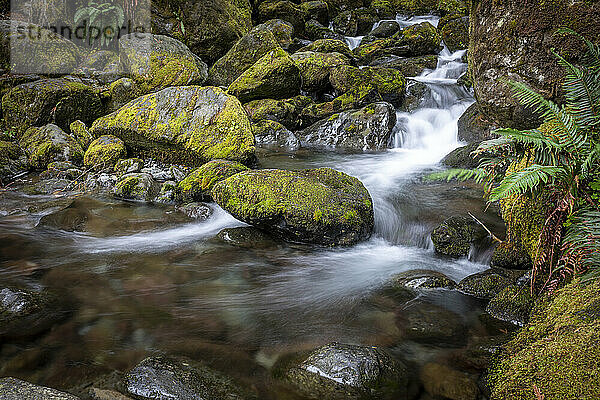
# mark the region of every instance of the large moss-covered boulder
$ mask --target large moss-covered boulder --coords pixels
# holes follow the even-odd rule
[[[0,20],[0,70],[11,71],[15,74],[28,74],[35,73],[51,75],[70,74],[75,70],[82,56],[82,51],[76,44],[49,30],[37,25],[26,22],[11,20]]]
[[[102,106],[100,98],[94,89],[84,84],[65,79],[45,79],[23,84],[15,87],[2,97],[2,110],[6,128],[12,129],[19,135],[32,126],[42,126],[50,123],[54,123],[64,130],[68,130],[70,123],[76,120],[80,120],[86,123],[90,123],[102,113]]]
[[[477,224],[472,220],[465,217],[450,217],[441,224],[432,232],[431,236],[435,249],[437,253],[456,258],[468,256],[471,245],[477,236]]]
[[[159,192],[160,190],[160,186],[149,173],[130,173],[122,176],[117,182],[113,190],[115,198],[138,201],[149,202],[153,201]]]
[[[347,65],[343,65],[332,69],[330,76],[330,81],[335,90],[339,93],[346,93],[357,87],[372,86],[383,100],[391,103],[396,106],[400,106],[404,98],[406,86],[406,79],[399,70],[376,67],[370,67],[358,68]]]
[[[338,53],[342,54],[350,59],[353,59],[354,55],[347,44],[343,41],[335,39],[319,39],[300,49],[299,48],[299,52],[309,52],[330,53]]]
[[[391,68],[399,70],[405,77],[414,77],[422,74],[427,69],[433,70],[437,67],[438,61],[438,55],[430,55],[406,58],[392,55],[392,56],[383,57],[375,60],[369,65],[387,68]]]
[[[253,65],[267,53],[280,47],[275,37],[272,32],[264,27],[257,27],[243,37],[221,58],[212,66],[209,72],[209,81],[211,85],[228,87],[234,81],[245,71]]]
[[[157,0],[152,3],[152,23],[153,33],[174,37],[188,46],[192,52],[209,64],[213,63],[227,52],[237,40],[250,31],[252,27],[252,8],[249,0],[206,0],[195,2],[178,1],[174,4],[172,0]]]
[[[600,281],[596,280],[585,285],[577,281],[558,291],[546,301],[536,307],[528,324],[517,333],[515,337],[502,348],[491,367],[489,378],[492,399],[507,399],[522,400],[540,398],[540,394],[546,399],[566,400],[571,399],[595,399],[600,397],[600,384],[597,378],[597,372],[600,368],[600,348],[597,344],[600,340]]]
[[[253,100],[267,98],[277,99],[288,98],[300,94],[301,79],[300,75],[300,71],[294,60],[280,47],[268,52],[234,81],[229,87],[228,92],[237,97],[243,103]]]
[[[394,108],[391,104],[384,102],[371,104],[361,109],[335,114],[328,118],[320,121],[301,131],[296,133],[303,146],[317,147],[322,149],[337,150],[370,151],[388,149],[392,143],[392,132],[396,122],[396,113]]]
[[[469,42],[469,17],[460,17],[447,22],[440,31],[444,42],[449,50],[453,52],[459,50],[467,49]]]
[[[295,34],[293,25],[290,23],[280,19],[274,19],[265,22],[259,25],[257,25],[255,29],[266,29],[270,31],[273,35],[275,39],[282,48],[287,50],[293,45],[294,41]]]
[[[525,83],[548,98],[560,99],[563,94],[561,87],[565,71],[552,53],[552,49],[558,49],[559,53],[575,62],[583,54],[584,46],[577,38],[554,34],[559,27],[568,27],[573,29],[594,41],[600,40],[600,3],[592,2],[561,0],[552,1],[536,0],[524,2],[500,2],[478,1],[473,3],[470,15],[471,23],[471,39],[469,49],[469,67],[475,93],[480,108],[485,116],[500,126],[518,128],[534,128],[540,123],[530,109],[524,107],[519,104],[505,78]]]
[[[150,155],[162,160],[195,165],[200,165],[213,159],[227,159],[246,163],[254,161],[254,140],[250,123],[245,111],[237,99],[214,87],[187,86],[169,88],[137,98],[118,110],[95,121],[90,130],[97,137],[104,135],[113,135],[122,139],[134,155]]]
[[[533,298],[531,294],[531,289],[529,285],[520,286],[512,285],[505,288],[490,300],[486,308],[486,312],[496,319],[514,324],[519,326],[523,326],[529,320],[529,316],[534,304]]]
[[[302,394],[309,397],[327,400],[346,399],[360,399],[405,400],[409,398],[409,369],[401,362],[395,360],[381,349],[374,347],[331,343],[314,350],[299,364],[290,368],[285,375],[286,379]]]
[[[198,362],[188,359],[163,356],[146,358],[126,374],[123,381],[128,394],[137,398],[146,400],[177,399],[243,400],[250,397],[228,377]]]
[[[27,158],[19,146],[15,143],[4,141],[0,141],[0,185],[7,183],[10,179],[19,173],[27,169]]]
[[[339,53],[298,52],[291,56],[300,70],[302,81],[302,90],[309,92],[317,92],[325,90],[329,84],[330,71],[337,66],[350,64],[350,60],[345,56]]]
[[[311,15],[299,5],[287,0],[277,1],[279,0],[269,0],[261,2],[257,9],[257,14],[259,22],[263,22],[274,19],[280,19],[288,22],[292,24],[296,33],[300,35],[304,34],[305,22]]]
[[[211,192],[215,184],[240,172],[248,170],[246,166],[237,162],[222,160],[213,160],[203,165],[191,173],[179,183],[177,189],[178,195],[184,202],[199,201],[212,201]]]
[[[66,133],[59,127],[53,124],[49,124],[41,128],[33,127],[27,130],[18,143],[27,155],[28,161],[28,165],[32,168],[41,170],[46,169],[51,162],[58,161],[70,162],[74,164],[80,164],[83,160],[84,153],[81,147],[74,137]]]
[[[328,168],[295,171],[275,170],[263,170],[242,172],[218,183],[212,191],[213,198],[219,205],[238,219],[290,241],[330,245],[352,245],[368,238],[371,234],[374,224],[373,204],[369,193],[358,179]]]
[[[124,69],[139,85],[143,93],[153,92],[171,86],[183,86],[195,84],[202,84],[206,81],[208,74],[208,67],[200,58],[191,52],[187,46],[176,39],[166,36],[147,33],[127,34],[119,39],[119,51],[121,63]]]
[[[7,400],[37,399],[44,400],[79,400],[79,397],[51,388],[37,385],[11,377],[5,377],[0,379],[0,398]]]
[[[293,130],[297,129],[300,124],[300,120],[299,116],[304,108],[313,103],[311,98],[304,96],[296,96],[296,97],[282,100],[268,99],[255,100],[245,104],[244,106],[252,121],[257,122],[265,120],[271,120],[280,123],[289,129]]]
[[[127,155],[127,150],[124,142],[120,139],[111,135],[104,135],[93,141],[87,149],[84,155],[84,165],[89,168],[96,170],[101,170],[107,168],[112,168],[121,159],[125,159]]]

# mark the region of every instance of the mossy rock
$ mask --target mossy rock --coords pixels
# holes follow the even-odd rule
[[[335,32],[345,36],[353,37],[357,36],[358,32],[358,21],[356,13],[350,10],[348,10],[338,14],[332,21],[332,27]]]
[[[428,22],[424,22],[418,24],[412,25],[399,32],[398,37],[398,45],[408,45],[412,56],[417,56],[437,53],[441,48],[442,37],[435,26]]]
[[[291,56],[300,70],[302,81],[301,89],[308,92],[321,92],[327,89],[329,83],[330,71],[335,67],[343,65],[348,65],[351,61],[345,56],[339,53],[298,52]]]
[[[470,169],[477,168],[482,158],[482,155],[474,155],[474,152],[479,148],[480,142],[474,142],[464,146],[458,147],[442,159],[441,163],[446,166],[453,168],[461,168]]]
[[[310,20],[305,23],[305,35],[309,40],[330,39],[343,40],[345,37],[333,31],[327,27],[321,24],[317,21],[313,19]]]
[[[141,171],[144,167],[144,160],[137,158],[130,158],[128,159],[124,159],[118,160],[115,164],[113,169],[116,174],[120,176],[131,173],[136,173]]]
[[[532,261],[530,256],[519,246],[509,242],[503,242],[495,248],[490,261],[490,266],[494,268],[500,268],[518,270],[528,270],[532,268]]]
[[[122,176],[117,182],[114,188],[114,197],[121,199],[148,202],[152,202],[160,191],[160,185],[153,178],[150,174],[144,173],[130,173]]]
[[[252,100],[267,98],[276,99],[288,98],[300,94],[301,79],[300,72],[297,65],[287,53],[280,47],[267,53],[235,80],[229,87],[228,92],[237,97],[243,104]]]
[[[263,27],[257,27],[243,37],[228,51],[226,55],[219,59],[209,70],[209,81],[210,85],[227,87],[233,82],[245,71],[251,67],[267,53],[280,47],[275,37],[271,31]]]
[[[2,109],[6,128],[13,130],[20,136],[31,126],[42,126],[50,123],[54,123],[64,130],[68,130],[71,123],[77,119],[89,124],[102,113],[102,106],[100,98],[94,89],[84,84],[65,79],[45,79],[16,86],[2,97]]]
[[[84,78],[92,79],[102,85],[109,84],[121,78],[125,75],[118,52],[111,50],[105,50],[97,49],[95,50],[88,50],[87,54],[84,55],[75,72],[74,75]]]
[[[112,169],[115,164],[118,160],[126,158],[127,154],[127,150],[124,142],[120,139],[111,135],[104,135],[93,141],[84,154],[84,164],[86,168],[98,171],[108,168]]]
[[[440,254],[455,258],[465,257],[468,256],[471,246],[477,236],[477,228],[476,224],[472,219],[464,217],[450,217],[441,224],[432,232],[431,236],[436,252]]]
[[[316,147],[326,150],[373,151],[379,151],[391,147],[393,130],[396,124],[396,111],[391,104],[384,102],[370,104],[362,109],[343,112],[317,122],[304,130],[298,131],[297,135],[304,147]]]
[[[529,316],[534,304],[534,300],[531,294],[531,287],[528,285],[512,285],[505,288],[490,300],[486,308],[486,312],[493,317],[502,321],[511,323],[518,326],[524,326],[529,319]]]
[[[16,175],[21,172],[27,170],[27,158],[19,146],[15,143],[4,141],[0,141],[0,185],[5,184]]]
[[[292,24],[281,19],[274,19],[265,22],[259,25],[257,25],[255,29],[265,29],[270,30],[278,44],[285,50],[289,49],[293,44],[295,35],[294,28]]]
[[[502,269],[493,268],[485,271],[467,276],[459,282],[457,289],[466,294],[485,299],[490,299],[494,297],[504,290],[507,287],[514,285],[515,281],[515,276]]]
[[[0,378],[0,398],[7,400],[36,399],[63,400],[79,400],[79,398],[71,394],[47,387],[41,386],[12,377]]]
[[[303,109],[314,102],[311,98],[304,96],[297,96],[292,98],[283,100],[269,99],[254,100],[245,104],[244,106],[251,120],[256,123],[265,120],[271,120],[280,123],[290,130],[297,130],[300,124],[300,115]]]
[[[148,93],[172,86],[184,86],[196,84],[202,84],[206,81],[208,74],[208,67],[202,60],[191,52],[187,46],[176,39],[161,35],[135,33],[126,35],[119,39],[119,51],[122,64],[125,70],[139,85],[143,93]]]
[[[430,270],[411,270],[396,274],[393,276],[391,286],[396,287],[414,289],[452,289],[456,287],[456,283],[445,275],[439,272]]]
[[[349,58],[349,59],[353,59],[354,55],[347,44],[343,41],[336,39],[319,39],[306,46],[302,47],[298,52],[305,52],[312,51],[310,52],[329,53],[339,53]]]
[[[86,150],[94,139],[86,125],[86,124],[79,120],[77,120],[72,122],[69,126],[71,134],[75,137],[77,141],[80,145],[82,149]]]
[[[213,160],[203,165],[195,170],[179,183],[177,189],[178,196],[185,202],[198,201],[212,201],[211,192],[215,184],[240,172],[248,170],[248,167],[236,162],[221,160]]]
[[[445,24],[441,30],[441,34],[444,42],[451,52],[467,49],[469,44],[469,21],[468,17],[463,17],[452,20]]]
[[[274,19],[281,19],[292,24],[297,35],[303,35],[305,27],[305,22],[309,17],[309,13],[306,11],[299,5],[287,0],[282,1],[264,1],[258,6],[257,13],[259,22],[263,22]]]
[[[83,150],[75,138],[65,132],[57,126],[52,124],[49,124],[41,128],[34,127],[27,130],[18,143],[28,156],[28,165],[32,168],[42,170],[46,169],[49,164],[54,161],[61,161],[70,162],[77,165],[83,161]]]
[[[335,90],[339,93],[346,93],[354,88],[364,86],[373,86],[383,101],[388,102],[396,106],[400,106],[404,98],[407,83],[405,78],[399,70],[377,67],[369,67],[359,68],[348,65],[342,65],[331,70],[330,77],[330,81]]]
[[[242,172],[218,183],[213,189],[212,194],[217,203],[236,218],[289,241],[320,244],[330,246],[355,244],[370,237],[374,225],[373,204],[368,192],[359,180],[343,173],[330,169],[323,168],[296,171],[274,170],[263,170]]]
[[[306,13],[308,20],[313,19],[317,21],[323,25],[329,25],[329,8],[327,3],[323,1],[317,0],[311,0],[309,1],[305,1],[300,4],[300,8]]]
[[[410,374],[408,369],[404,363],[395,360],[382,349],[374,347],[332,343],[313,350],[300,364],[291,367],[285,374],[285,379],[293,385],[299,392],[308,397],[327,400],[348,399],[357,400],[361,399],[402,400],[408,399],[410,391],[409,386]]]
[[[539,398],[540,393],[545,399],[560,400],[580,399],[589,400],[600,398],[600,387],[597,374],[600,369],[600,304],[600,281],[595,280],[586,285],[576,281],[555,293],[537,305],[528,324],[508,343],[504,346],[490,369],[489,378],[492,399],[507,399],[522,400]]]
[[[113,113],[95,121],[90,130],[94,136],[113,135],[123,140],[132,154],[139,156],[151,156],[162,161],[197,166],[214,159],[224,159],[248,163],[254,162],[254,139],[249,119],[239,101],[218,88],[212,87],[187,86],[169,88],[137,98]]]
[[[272,150],[297,151],[300,147],[300,143],[295,135],[281,124],[275,121],[269,120],[263,120],[253,124],[253,129],[257,146],[262,148],[266,148]]]
[[[386,68],[390,68],[398,70],[406,77],[415,77],[420,75],[427,69],[433,70],[437,68],[438,60],[438,55],[428,55],[416,57],[405,58],[391,55],[374,60],[370,65]]]
[[[460,12],[464,14],[464,13],[468,12],[469,2],[461,0],[392,0],[394,4],[396,11],[417,14],[428,14],[437,12],[452,13]]]
[[[108,90],[103,94],[106,96],[105,107],[107,113],[114,112],[132,100],[145,94],[141,84],[129,78],[122,78],[113,82],[109,85]]]

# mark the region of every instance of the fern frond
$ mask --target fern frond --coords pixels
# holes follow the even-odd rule
[[[451,169],[439,172],[434,173],[427,175],[424,179],[427,181],[450,181],[455,179],[459,181],[475,180],[478,183],[482,183],[488,178],[488,174],[482,169],[479,168],[475,169]]]
[[[542,184],[546,184],[553,179],[566,179],[567,173],[564,168],[560,167],[534,164],[522,170],[508,174],[497,187],[493,189],[490,195],[490,201],[496,201],[510,197],[515,195],[519,195],[539,189]]]
[[[570,268],[575,272],[583,272],[588,271],[583,280],[588,280],[600,276],[600,211],[585,209],[577,212],[571,216],[570,224],[566,229],[562,246],[563,255],[561,261],[562,266]]]
[[[484,153],[494,153],[500,150],[506,149],[514,144],[514,140],[508,137],[502,136],[497,138],[481,142],[476,150],[471,153],[474,155],[480,155]]]
[[[576,36],[582,41],[583,41],[587,48],[587,52],[586,57],[587,58],[586,63],[588,67],[594,70],[600,70],[600,45],[595,44],[582,35],[570,28],[563,27],[558,29],[554,34],[571,35]]]

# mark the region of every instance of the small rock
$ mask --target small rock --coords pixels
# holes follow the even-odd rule
[[[462,292],[466,294],[485,299],[490,299],[498,294],[506,287],[514,284],[515,277],[508,274],[503,270],[499,269],[488,269],[488,270],[468,276],[460,281],[457,288]]]
[[[477,400],[479,391],[476,381],[468,375],[441,364],[433,363],[428,363],[423,368],[421,372],[421,379],[427,392],[432,395],[454,400]]]
[[[436,344],[450,346],[461,346],[466,340],[465,334],[466,329],[461,316],[447,309],[428,303],[412,303],[397,312],[396,324],[402,333],[403,339],[412,340],[416,342],[430,344]]]
[[[201,203],[188,203],[177,208],[177,210],[185,214],[189,217],[193,219],[201,220],[205,220],[209,218],[212,213],[212,209],[208,205]]]
[[[533,298],[530,293],[530,288],[527,286],[520,287],[512,285],[505,288],[492,298],[485,311],[493,317],[502,321],[509,322],[518,326],[523,326],[528,322],[530,314],[534,304]]]
[[[412,270],[397,274],[392,277],[393,286],[400,286],[415,289],[435,289],[437,288],[452,289],[456,286],[456,283],[445,275],[439,272],[430,270]]]
[[[122,176],[116,184],[114,190],[115,197],[123,199],[149,202],[153,201],[160,189],[159,184],[153,179],[151,175],[144,173],[133,173]]]
[[[79,397],[50,388],[37,385],[11,377],[0,378],[0,398],[4,400],[79,400]]]
[[[465,257],[469,254],[472,242],[476,239],[477,225],[472,219],[464,217],[450,217],[432,231],[431,238],[435,247],[435,251],[440,254],[455,258]]]

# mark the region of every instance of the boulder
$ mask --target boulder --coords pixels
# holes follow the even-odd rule
[[[179,2],[175,8],[170,0],[157,0],[152,3],[152,28],[153,33],[170,36],[182,41],[194,53],[207,63],[212,64],[226,53],[240,38],[252,29],[252,7],[249,0],[204,0],[200,2]]]
[[[119,160],[115,163],[114,168],[114,173],[120,176],[131,173],[141,172],[142,168],[144,168],[144,160],[137,158],[131,158]]]
[[[123,140],[132,153],[139,156],[148,155],[161,160],[192,165],[200,165],[213,159],[225,159],[247,163],[254,160],[254,140],[250,122],[242,106],[236,98],[215,87],[188,86],[167,88],[160,91],[137,98],[116,111],[95,121],[90,130],[94,136],[113,135]]]
[[[405,112],[413,112],[420,108],[431,94],[431,90],[429,86],[421,82],[415,81],[409,81],[407,85],[405,98],[402,105],[401,110]]]
[[[130,173],[120,177],[114,188],[114,196],[121,199],[148,202],[152,202],[159,192],[160,190],[160,185],[153,178],[150,174],[144,173]]]
[[[305,21],[309,18],[309,14],[299,5],[287,0],[280,1],[274,0],[276,1],[264,1],[258,6],[257,13],[259,22],[263,22],[274,19],[280,19],[291,23],[297,35],[301,35],[304,33],[305,25]]]
[[[369,33],[369,35],[379,38],[387,38],[392,36],[400,31],[400,25],[395,21],[382,21],[378,26]]]
[[[307,92],[321,92],[326,90],[329,84],[330,71],[335,67],[342,65],[346,65],[350,64],[350,60],[345,56],[339,53],[300,52],[296,52],[291,57],[299,68],[302,79],[301,89]]]
[[[461,0],[422,0],[418,1],[412,0],[395,0],[395,7],[396,11],[414,14],[427,14],[443,12],[444,13],[468,12],[468,2]]]
[[[309,40],[327,39],[344,40],[344,36],[334,32],[332,30],[313,19],[310,20],[305,23],[305,35]]]
[[[409,370],[402,362],[395,360],[380,348],[373,347],[332,343],[313,350],[300,364],[289,369],[286,374],[286,379],[305,396],[327,400],[342,399],[390,399],[405,400],[409,398]]]
[[[271,31],[264,26],[260,26],[255,28],[243,37],[221,58],[210,68],[209,75],[209,81],[211,85],[218,86],[227,87],[232,83],[244,72],[251,67],[267,53],[280,47],[275,37]],[[284,26],[288,26],[283,22]]]
[[[81,147],[73,137],[54,124],[49,124],[41,128],[33,127],[27,130],[20,140],[19,144],[26,154],[29,167],[36,169],[46,169],[49,164],[54,161],[60,161],[71,162],[75,164],[80,164],[83,160],[84,153]]]
[[[235,217],[240,220],[290,241],[328,245],[352,245],[370,237],[374,224],[373,205],[369,193],[358,179],[332,169],[322,168],[295,171],[273,170],[263,170],[242,172],[218,183],[213,189],[212,194],[216,202]]]
[[[267,53],[235,80],[229,87],[228,92],[237,97],[243,104],[252,100],[267,98],[276,99],[288,98],[300,94],[301,79],[298,67],[289,55],[282,48],[278,48]]]
[[[420,376],[426,391],[433,396],[438,396],[445,399],[456,400],[478,400],[479,390],[475,378],[469,375],[451,368],[445,365],[434,363],[428,363],[423,366]]]
[[[280,123],[290,130],[297,130],[300,124],[300,115],[304,108],[313,102],[311,98],[304,96],[296,96],[296,97],[282,100],[268,99],[255,100],[245,104],[244,106],[251,120],[257,123],[264,120],[271,120]]]
[[[457,258],[469,256],[471,245],[477,236],[477,224],[472,219],[464,217],[450,217],[432,231],[431,237],[437,253],[451,257]]]
[[[270,120],[263,120],[253,124],[253,128],[255,136],[256,144],[259,147],[275,150],[297,151],[300,147],[300,143],[297,137],[280,123]]]
[[[359,68],[348,65],[342,65],[331,70],[330,77],[331,84],[337,93],[347,93],[355,88],[372,86],[375,89],[382,100],[391,103],[395,106],[400,106],[405,96],[406,84],[406,80],[403,75],[398,70],[378,67],[369,67]]]
[[[335,114],[327,119],[322,120],[296,134],[304,147],[318,147],[324,149],[339,150],[370,151],[388,149],[393,141],[392,133],[396,122],[396,113],[394,108],[390,103],[378,102],[367,106],[361,109],[343,112],[339,114]]]
[[[445,308],[429,303],[413,302],[396,311],[396,325],[401,333],[402,339],[407,340],[411,340],[419,343],[461,347],[466,342],[466,327],[461,316]]]
[[[528,270],[532,268],[532,260],[528,253],[522,249],[522,247],[509,242],[503,242],[495,248],[491,258],[490,265],[493,268],[501,268],[515,270]]]
[[[469,17],[460,17],[452,20],[446,23],[441,30],[442,39],[451,52],[467,49],[469,44]]]
[[[22,400],[26,399],[37,400],[79,400],[79,397],[47,387],[37,385],[11,377],[5,377],[0,379],[0,397],[4,400]]]
[[[493,317],[502,321],[509,322],[518,326],[523,326],[528,322],[531,311],[534,305],[534,301],[531,295],[531,290],[528,285],[520,286],[512,285],[504,288],[490,300],[485,311]]]
[[[323,25],[329,25],[329,9],[327,3],[323,1],[317,0],[312,0],[310,1],[305,1],[300,4],[300,8],[306,13],[306,17],[308,20],[313,19],[317,21]]]
[[[34,291],[29,289],[12,286],[3,286],[0,290],[0,338],[5,339],[21,339],[35,336],[46,331],[69,315],[69,311],[61,304],[57,295],[51,292],[45,290],[41,291]]]
[[[462,292],[473,296],[485,299],[491,299],[507,287],[513,285],[516,278],[504,270],[495,268],[468,276],[460,281],[457,288]]]
[[[266,29],[270,31],[273,35],[275,39],[278,43],[283,49],[287,50],[291,47],[294,42],[294,28],[292,24],[283,20],[279,19],[274,19],[264,22],[263,24],[257,25],[256,29]]]
[[[160,356],[146,358],[126,374],[123,380],[128,394],[136,398],[145,400],[182,399],[240,400],[248,398],[241,388],[240,388],[227,377],[216,371],[202,364],[188,359]]]
[[[2,99],[2,110],[6,128],[13,130],[20,136],[31,126],[42,126],[50,123],[54,123],[64,130],[68,130],[71,123],[76,120],[80,120],[87,124],[91,123],[97,116],[101,115],[102,109],[100,98],[94,89],[84,84],[65,79],[44,79],[19,85],[10,90]]]
[[[496,127],[485,119],[479,110],[477,103],[473,103],[462,115],[458,121],[458,139],[461,141],[470,143],[475,142],[480,142],[486,140],[492,139],[496,137],[492,132]]]
[[[198,201],[212,201],[211,192],[215,184],[240,172],[248,170],[247,167],[237,162],[222,160],[213,160],[203,165],[195,170],[179,183],[177,189],[178,196],[185,202]]]
[[[348,10],[338,14],[332,21],[332,27],[335,32],[342,35],[346,36],[353,37],[357,36],[358,30],[358,20],[355,11]]]
[[[441,163],[446,166],[453,168],[459,168],[472,169],[478,167],[482,157],[481,155],[474,155],[473,152],[477,150],[481,142],[474,142],[464,146],[458,147],[442,159]]]
[[[148,93],[172,86],[184,86],[196,84],[202,84],[206,81],[208,74],[207,65],[197,56],[191,52],[187,46],[176,39],[166,36],[147,33],[135,33],[123,36],[119,40],[119,51],[121,63],[124,69],[139,85],[143,93]]]
[[[305,52],[312,51],[310,52],[329,53],[339,53],[349,58],[349,59],[353,59],[354,55],[347,44],[344,41],[336,39],[319,39],[306,46],[302,47],[298,52]]]
[[[399,71],[406,77],[415,77],[420,75],[427,69],[433,70],[437,67],[438,59],[438,55],[428,55],[408,58],[391,55],[389,56],[376,59],[370,63],[370,66],[375,66],[395,69]]]
[[[391,286],[400,288],[419,289],[455,289],[456,283],[445,275],[439,272],[430,270],[411,270],[400,273],[393,276],[391,282]]]
[[[22,172],[27,170],[27,157],[18,145],[15,143],[4,141],[0,141],[0,186],[9,182],[13,177]]]
[[[93,141],[85,152],[83,161],[86,168],[98,171],[108,168],[112,170],[116,162],[127,157],[127,150],[123,141],[115,136],[109,135],[104,135]]]
[[[84,152],[89,146],[94,139],[86,125],[86,124],[79,120],[76,120],[69,125],[70,131],[80,145]]]

